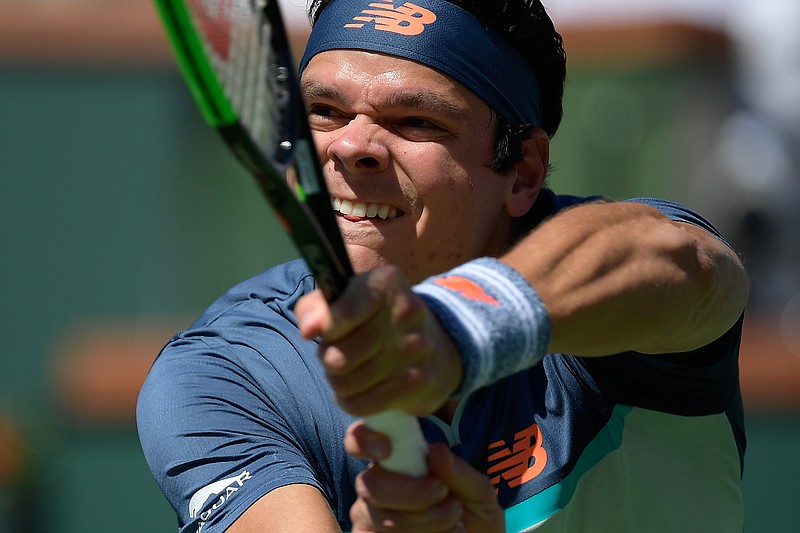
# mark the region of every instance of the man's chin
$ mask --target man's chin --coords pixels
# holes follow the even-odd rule
[[[363,273],[384,265],[393,265],[398,267],[403,271],[405,279],[410,283],[416,283],[423,280],[427,276],[420,273],[413,263],[413,255],[407,247],[403,250],[376,250],[375,248],[361,244],[347,244],[346,247],[355,273]]]

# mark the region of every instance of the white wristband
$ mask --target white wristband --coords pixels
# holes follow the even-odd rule
[[[463,370],[462,382],[453,396],[462,396],[537,364],[542,360],[550,340],[550,326],[546,308],[536,292],[518,272],[506,264],[494,258],[480,258],[462,265],[444,274],[429,278],[413,288],[414,292],[421,296],[451,336],[460,353]]]

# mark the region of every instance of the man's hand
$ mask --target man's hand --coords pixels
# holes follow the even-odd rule
[[[430,414],[440,408],[461,382],[461,369],[459,357],[451,339],[421,299],[413,293],[396,267],[384,266],[353,278],[342,296],[334,303],[327,303],[319,290],[299,299],[295,309],[301,332],[306,339],[321,337],[320,357],[341,408],[356,416],[366,416],[394,407],[418,415]]]
[[[371,430],[360,421],[349,427],[345,442],[346,451],[357,457],[373,461],[371,465],[357,476],[355,485],[358,497],[350,512],[354,532],[414,531],[419,532],[463,532],[492,533],[504,531],[504,515],[488,477],[481,473],[453,454],[445,444],[430,445],[428,459],[429,475],[418,479],[384,470],[376,463],[387,455],[391,445],[382,435]]]

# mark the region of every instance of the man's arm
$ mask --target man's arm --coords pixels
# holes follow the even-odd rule
[[[691,350],[709,343],[729,329],[741,315],[748,295],[745,271],[736,254],[714,234],[686,223],[672,221],[654,207],[633,203],[598,203],[583,205],[564,211],[540,225],[500,259],[519,273],[534,288],[547,311],[551,339],[546,351],[598,357],[633,350],[645,353],[666,353]],[[319,335],[325,339],[320,354],[341,406],[355,415],[366,415],[395,406],[419,413],[433,412],[445,402],[458,385],[463,370],[453,342],[430,311],[403,282],[398,270],[384,267],[356,278],[340,300],[330,308],[319,293],[305,296],[296,307],[301,329],[308,338]],[[393,506],[398,498],[390,497],[384,502],[361,490],[353,521],[369,523],[371,514],[358,511]],[[476,489],[480,485],[473,480],[463,483]]]
[[[633,350],[645,353],[666,353],[687,351],[704,345],[719,337],[738,320],[746,303],[748,287],[745,271],[737,255],[716,236],[699,227],[670,220],[655,208],[635,203],[594,203],[570,209],[543,223],[501,259],[522,274],[535,289],[544,303],[550,320],[551,340],[548,351],[587,356],[602,356]]]
[[[295,484],[281,487],[270,492],[262,497],[244,513],[226,532],[231,533],[341,533],[340,529],[325,498],[316,488],[309,485]]]
[[[521,274],[539,295],[549,316],[550,343],[545,351],[590,356],[605,356],[632,350],[644,353],[668,353],[695,349],[719,337],[740,318],[748,293],[745,271],[736,254],[714,234],[686,223],[672,221],[655,208],[638,203],[593,203],[571,208],[542,223],[500,259]],[[410,290],[397,269],[383,267],[353,279],[344,295],[329,307],[320,294],[305,295],[296,306],[301,330],[307,338],[322,337],[321,357],[341,407],[358,417],[395,407],[419,414],[431,413],[443,405],[461,381],[462,368],[456,347],[428,308]]]

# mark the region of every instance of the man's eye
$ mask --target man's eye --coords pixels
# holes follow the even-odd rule
[[[442,139],[452,132],[438,123],[419,117],[404,117],[395,123],[394,127],[396,133],[412,141],[432,141]]]
[[[435,124],[428,120],[416,117],[409,117],[404,120],[404,125],[408,127],[414,128],[425,129],[439,129]]]
[[[309,106],[309,115],[312,115],[320,117],[328,117],[332,116],[333,112],[332,107],[328,106],[316,104]]]
[[[308,110],[308,121],[311,128],[317,130],[329,130],[339,127],[348,120],[344,115],[335,108],[331,106],[322,104],[310,104]]]

